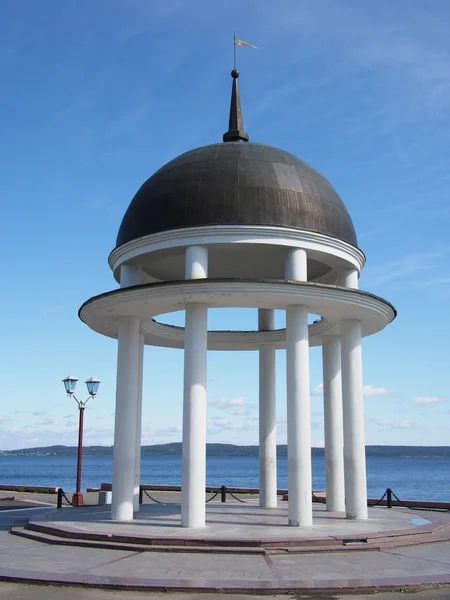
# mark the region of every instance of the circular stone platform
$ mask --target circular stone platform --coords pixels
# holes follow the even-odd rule
[[[370,521],[348,522],[344,531],[344,515],[326,513],[323,506],[314,504],[314,527],[305,530],[286,527],[286,504],[274,510],[259,509],[256,502],[226,503],[211,502],[207,506],[208,527],[191,532],[179,525],[179,504],[144,504],[134,522],[119,523],[110,521],[109,507],[87,506],[83,508],[42,509],[38,512],[4,511],[3,529],[0,533],[0,581],[19,581],[133,590],[208,591],[292,593],[304,591],[397,588],[450,584],[450,513],[416,512],[404,509],[369,508]],[[7,523],[12,524],[9,537]]]
[[[287,506],[283,505],[275,509],[260,508],[255,501],[226,503],[214,502],[207,505],[207,526],[199,529],[181,528],[180,523],[180,503],[143,504],[132,522],[111,522],[109,507],[86,507],[82,509],[65,509],[46,512],[30,518],[27,528],[28,537],[33,537],[33,532],[67,540],[89,541],[100,547],[113,543],[120,548],[138,547],[142,551],[167,549],[200,552],[220,551],[230,553],[279,551],[298,552],[312,552],[377,549],[388,546],[418,543],[439,533],[439,540],[444,534],[450,536],[450,515],[438,513],[416,513],[407,509],[389,509],[381,507],[370,508],[368,521],[347,520],[344,513],[328,513],[323,505],[314,505],[314,526],[303,528],[287,527]]]

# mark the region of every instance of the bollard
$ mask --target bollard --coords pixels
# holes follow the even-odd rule
[[[222,485],[224,486],[221,486],[221,502],[224,503],[226,502],[226,486]]]
[[[62,488],[58,488],[57,495],[57,507],[58,509],[62,508],[63,495],[63,491]]]
[[[139,492],[139,505],[143,504],[143,490],[141,486],[140,485]]]
[[[387,493],[387,508],[392,508],[392,490],[389,488],[388,487],[386,491]]]

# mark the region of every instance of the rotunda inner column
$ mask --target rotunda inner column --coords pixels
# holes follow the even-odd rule
[[[312,526],[312,492],[311,459],[310,402],[309,359],[308,309],[302,305],[293,305],[286,308],[286,369],[287,391],[287,434],[288,456],[288,526]],[[286,262],[286,279],[293,281],[307,281],[307,255],[304,249],[292,249],[288,251]]]
[[[260,483],[259,502],[261,507],[273,508],[277,507],[277,462],[276,439],[276,402],[275,381],[276,351],[273,347],[263,345],[259,351],[259,469]],[[258,309],[258,330],[263,331],[274,330],[274,309]]]
[[[138,375],[138,395],[136,421],[136,439],[135,460],[135,478],[134,485],[133,506],[134,512],[139,512],[140,481],[141,459],[142,429],[142,407],[143,385],[144,357],[144,350],[145,346],[144,339],[144,335],[140,334],[139,339]]]
[[[344,469],[343,444],[342,390],[340,344],[339,336],[325,336],[322,341],[323,377],[324,423],[325,457],[326,487],[326,505],[327,511],[336,512],[345,512]]]
[[[359,285],[358,273],[357,269],[351,268],[347,268],[340,270],[338,280],[338,285],[342,287],[350,288],[354,289],[358,289]]]
[[[199,303],[187,303],[185,309],[184,373],[183,421],[182,444],[182,483],[181,506],[181,526],[186,527],[205,527],[206,445],[206,394],[207,372],[207,305]],[[208,253],[206,248],[198,246],[189,246],[186,252],[186,264],[185,279],[192,279],[206,278],[208,266]]]
[[[346,516],[350,519],[367,519],[368,515],[367,504],[366,470],[364,424],[363,383],[361,341],[361,323],[356,320],[342,320],[340,325],[342,376],[343,414],[345,489]]]
[[[138,417],[139,390],[140,332],[140,321],[138,317],[129,316],[118,319],[118,349],[115,417],[112,490],[111,519],[124,521],[133,519],[136,460],[136,444]],[[139,265],[123,264],[121,268],[120,279],[121,288],[140,284],[142,275]]]

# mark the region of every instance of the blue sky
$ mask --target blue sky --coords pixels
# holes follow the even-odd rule
[[[2,264],[0,449],[76,442],[77,405],[64,395],[61,379],[70,373],[84,380],[93,375],[102,380],[99,395],[87,406],[85,440],[88,444],[112,444],[115,385],[116,342],[93,333],[78,320],[77,309],[88,297],[116,287],[107,263],[122,216],[137,189],[154,171],[176,155],[191,148],[219,141],[227,126],[231,80],[233,32],[260,49],[237,48],[245,126],[252,140],[280,147],[304,159],[328,178],[346,203],[368,261],[359,286],[387,298],[399,309],[398,319],[383,332],[363,342],[367,444],[447,445],[450,414],[448,383],[450,274],[449,205],[450,161],[450,6],[446,0],[378,0],[284,0],[212,1],[84,0],[3,0],[0,21],[0,101],[2,174],[0,179]],[[208,441],[257,443],[257,353],[208,353]],[[145,369],[143,443],[161,443],[181,439],[182,351],[147,348]],[[320,349],[311,349],[312,439],[319,446],[323,439]],[[256,328],[255,310],[210,311],[210,328]],[[277,352],[278,441],[286,442],[284,352]]]

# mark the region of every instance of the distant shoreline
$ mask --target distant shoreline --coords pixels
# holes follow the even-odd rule
[[[419,457],[434,458],[450,458],[450,446],[393,446],[367,445],[366,450],[366,456],[379,457],[394,457],[415,458]],[[56,446],[37,447],[12,450],[0,450],[0,457],[5,456],[75,456],[77,452],[77,446],[70,446],[54,445]],[[207,456],[239,457],[252,456],[258,456],[259,447],[255,445],[248,446],[242,445],[207,443]],[[142,456],[181,456],[181,441],[172,443],[142,446]],[[83,456],[107,456],[113,454],[113,446],[84,446],[83,451]],[[277,445],[277,456],[287,456],[287,445]],[[312,456],[324,456],[324,448],[311,448]]]

